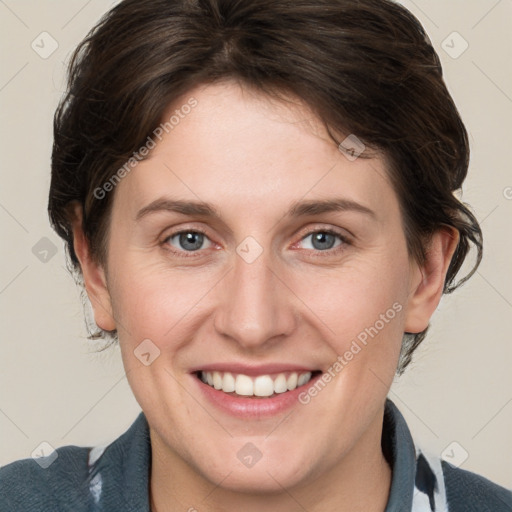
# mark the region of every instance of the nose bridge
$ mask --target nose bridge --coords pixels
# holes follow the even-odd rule
[[[226,277],[227,281],[223,287],[222,299],[217,309],[215,325],[219,333],[226,335],[233,339],[239,344],[247,348],[256,348],[281,335],[289,334],[294,326],[293,305],[284,285],[276,275],[276,270],[272,268],[272,262],[267,251],[263,251],[256,259],[246,258],[243,252],[245,246],[242,244],[234,258],[234,267]]]

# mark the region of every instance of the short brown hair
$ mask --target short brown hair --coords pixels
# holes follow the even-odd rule
[[[466,177],[469,159],[468,135],[443,79],[440,61],[419,21],[409,11],[390,0],[123,0],[105,15],[75,50],[69,66],[68,89],[55,114],[49,213],[54,230],[65,240],[72,267],[81,273],[74,248],[69,205],[77,202],[83,206],[83,229],[94,257],[104,262],[113,192],[98,200],[94,192],[113,176],[152,133],[170,104],[195,86],[232,78],[272,96],[291,94],[305,102],[325,124],[336,144],[341,143],[331,132],[354,134],[370,148],[381,150],[388,163],[388,171],[400,203],[409,253],[421,263],[431,234],[446,225],[459,231],[460,239],[446,276],[444,293],[451,292],[474,273],[482,257],[482,232],[470,209],[454,196]],[[413,351],[425,337],[426,331],[414,334],[404,334],[398,374],[410,363]],[[476,263],[466,276],[455,283],[456,276],[472,244],[476,247]]]

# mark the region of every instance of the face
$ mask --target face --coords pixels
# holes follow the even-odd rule
[[[379,155],[349,158],[337,148],[313,114],[300,103],[281,103],[228,82],[196,88],[171,107],[166,118],[180,109],[179,120],[157,143],[149,158],[135,166],[116,187],[108,243],[105,288],[94,301],[97,323],[104,328],[117,328],[128,381],[150,424],[153,447],[172,458],[187,462],[193,473],[230,489],[268,491],[300,485],[328,472],[353,454],[380,444],[383,405],[396,368],[403,332],[411,327],[420,273],[408,256],[397,196],[387,177],[385,163]],[[197,102],[192,109],[181,108],[192,96]]]

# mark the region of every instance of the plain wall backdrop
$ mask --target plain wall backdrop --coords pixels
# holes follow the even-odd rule
[[[102,444],[111,441],[127,429],[140,410],[126,381],[118,348],[97,354],[98,345],[87,340],[82,306],[78,290],[65,267],[63,244],[50,228],[47,215],[53,113],[65,87],[65,66],[73,49],[113,3],[96,0],[0,0],[1,72],[0,78],[1,146],[0,217],[1,231],[0,272],[1,355],[0,360],[0,464],[30,456],[44,440],[53,446]],[[453,295],[444,297],[432,321],[431,331],[403,377],[396,379],[389,396],[403,413],[417,442],[462,468],[476,472],[512,489],[512,170],[512,0],[403,0],[403,4],[420,19],[440,56],[446,81],[468,130],[472,152],[469,176],[463,188],[463,200],[471,205],[484,231],[484,258],[477,274]]]

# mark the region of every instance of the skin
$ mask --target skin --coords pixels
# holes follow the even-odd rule
[[[150,158],[138,164],[116,187],[105,264],[96,262],[80,229],[80,208],[76,207],[74,241],[97,324],[105,330],[117,329],[126,373],[131,387],[149,422],[153,457],[150,488],[152,507],[157,512],[195,508],[201,511],[239,510],[384,511],[392,475],[380,448],[384,405],[397,365],[403,332],[418,332],[425,329],[441,297],[445,274],[457,243],[457,233],[444,229],[433,235],[424,264],[420,266],[409,256],[396,194],[387,177],[384,157],[376,154],[350,161],[336,147],[317,118],[299,100],[283,103],[229,81],[196,88],[169,108],[169,114],[193,96],[199,103],[153,150]],[[318,368],[325,372],[365,328],[371,326],[397,302],[403,308],[307,405],[300,404],[271,418],[239,419],[217,409],[200,394],[190,368],[219,361],[251,364],[286,363]],[[213,203],[222,218],[218,219],[159,210],[136,220],[138,211],[162,197]],[[374,211],[372,216],[352,209],[291,218],[285,214],[294,201],[340,198],[352,200]],[[201,249],[187,252],[174,233],[202,228],[207,234]],[[149,339],[160,349],[160,356],[146,367],[133,354],[143,339]],[[235,249],[249,235],[264,249],[256,260],[248,264]],[[332,249],[317,249],[310,234],[327,229],[337,230],[346,241],[336,238]],[[242,465],[236,454],[249,441],[261,451],[262,459],[250,469]]]

